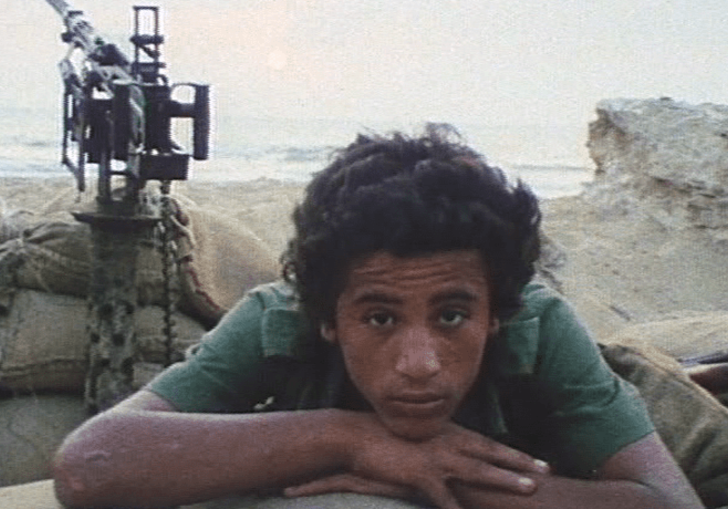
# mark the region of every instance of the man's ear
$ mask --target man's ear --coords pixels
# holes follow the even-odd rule
[[[336,334],[335,329],[332,325],[328,324],[322,323],[320,327],[320,334],[324,340],[331,344],[336,344]]]

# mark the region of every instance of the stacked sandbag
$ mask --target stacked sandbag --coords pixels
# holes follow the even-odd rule
[[[87,367],[86,300],[77,297],[47,293],[26,289],[19,289],[14,296],[12,306],[0,316],[0,390],[17,394],[52,392],[82,394]],[[162,333],[163,310],[156,306],[138,307],[135,316],[135,330],[138,358],[134,366],[134,386],[139,388],[161,369],[165,359],[166,349],[165,338]],[[176,335],[172,347],[180,358],[186,349],[198,342],[205,330],[199,322],[179,313],[176,317]]]
[[[669,319],[633,325],[625,328],[605,341],[607,342],[639,346],[648,345],[666,354],[678,359],[686,359],[696,357],[702,357],[722,351],[728,352],[728,312],[712,311],[714,312],[696,312]]]
[[[77,392],[82,389],[85,370],[87,304],[85,300],[90,281],[91,251],[90,229],[88,225],[74,220],[66,209],[75,204],[59,199],[32,221],[24,219],[23,226],[0,245],[0,387],[17,392],[46,391]],[[204,333],[203,326],[209,328],[251,288],[278,277],[279,265],[271,250],[248,229],[233,220],[208,212],[182,197],[176,197],[174,203],[180,286],[176,324],[177,339],[173,347],[177,357]],[[165,342],[161,335],[163,323],[164,283],[159,243],[151,233],[140,242],[136,273],[139,302],[135,316],[139,358],[134,371],[139,380],[149,377],[164,360]]]
[[[90,226],[74,220],[68,210],[75,204],[58,199],[41,214],[2,214],[0,225],[0,397],[0,486],[48,478],[49,460],[62,438],[85,419],[83,394],[88,364],[87,333],[88,304],[86,299],[91,267]],[[173,357],[177,359],[249,289],[278,277],[278,262],[268,247],[245,227],[229,219],[208,212],[179,197],[175,202],[176,241],[180,276],[178,311],[174,316],[176,337],[172,345]],[[163,369],[167,354],[167,344],[163,332],[164,283],[159,242],[150,234],[140,242],[137,264],[138,305],[134,313],[136,353],[133,369],[133,388],[138,389]]]
[[[87,418],[82,396],[70,394],[44,394],[39,395],[0,399],[0,459],[0,487],[46,479],[51,476],[51,462],[53,454],[65,436]],[[0,500],[0,507],[4,507]]]
[[[709,509],[728,505],[728,409],[716,398],[690,379],[676,358],[710,354],[728,348],[728,332],[725,327],[728,322],[728,313],[703,313],[687,317],[636,325],[625,329],[604,341],[603,355],[615,372],[635,385],[645,401],[657,431]]]
[[[261,283],[271,281],[278,276],[279,266],[276,258],[267,245],[251,231],[236,221],[205,210],[179,196],[176,200],[176,237],[180,270],[181,293],[178,305],[183,312],[209,325],[213,324],[248,290]],[[85,297],[89,286],[91,242],[89,225],[75,221],[69,214],[60,215],[58,210],[50,209],[41,220],[23,230],[22,235],[0,244],[0,295],[6,295],[9,287],[29,288],[54,293]],[[164,303],[164,284],[159,243],[150,236],[140,242],[137,264],[137,287],[140,305],[160,304]]]
[[[273,281],[281,275],[277,255],[249,229],[235,220],[210,212],[178,196],[177,201],[180,212],[178,216],[181,224],[188,226],[179,230],[178,238],[182,293],[180,308],[203,321],[215,323],[250,289],[262,283]]]

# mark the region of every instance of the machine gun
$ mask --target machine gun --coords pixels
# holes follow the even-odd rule
[[[96,33],[81,11],[73,9],[65,0],[46,0],[61,16],[65,25],[62,40],[70,46],[68,52],[59,65],[63,84],[63,118],[62,163],[73,173],[79,192],[85,191],[86,164],[95,164],[98,168],[96,207],[94,211],[73,213],[76,219],[90,226],[92,247],[89,295],[89,361],[85,389],[85,406],[92,413],[109,407],[138,388],[136,367],[142,363],[136,343],[134,315],[138,302],[136,282],[136,262],[139,243],[144,239],[160,239],[163,262],[165,322],[164,329],[168,364],[172,362],[174,292],[172,279],[176,264],[174,253],[172,207],[169,196],[171,181],[187,179],[189,159],[203,160],[208,158],[209,118],[209,85],[187,83],[171,85],[161,71],[165,68],[160,50],[165,38],[159,32],[159,7],[134,6],[134,32],[130,40],[134,47],[134,60],[130,61],[117,47]],[[193,119],[193,153],[186,153],[172,138],[172,120],[178,118]],[[191,103],[172,99],[177,87],[188,87],[193,91]],[[149,180],[161,181],[161,193],[153,197],[144,187]]]
[[[111,181],[114,176],[124,176],[131,198],[149,180],[186,180],[188,172],[189,155],[198,161],[208,158],[209,120],[209,85],[187,83],[170,85],[166,76],[161,73],[166,64],[160,60],[164,36],[159,33],[159,7],[134,6],[134,33],[130,40],[134,47],[134,61],[130,62],[117,46],[104,40],[84,17],[82,11],[72,9],[65,0],[47,0],[62,17],[66,28],[61,40],[69,44],[69,52],[59,65],[64,86],[63,117],[62,163],[74,173],[79,191],[85,190],[85,165],[90,162],[98,165],[99,200],[111,200]],[[171,137],[171,121],[175,118],[193,118],[193,154],[185,153]],[[189,104],[172,99],[173,90],[183,86],[192,87],[195,98]],[[122,169],[115,168],[114,160],[125,163]],[[73,59],[79,51],[81,55],[80,66]],[[71,153],[75,143],[75,158]]]

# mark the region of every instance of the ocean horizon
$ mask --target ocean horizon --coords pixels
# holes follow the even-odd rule
[[[423,123],[409,125],[402,122],[361,122],[344,119],[289,119],[218,115],[213,118],[210,159],[206,161],[192,161],[189,179],[204,182],[250,181],[264,178],[293,182],[306,182],[312,174],[326,165],[335,149],[351,142],[358,133],[369,131],[383,133],[399,130],[411,134],[421,131]],[[513,125],[461,124],[453,123],[465,142],[484,155],[489,162],[503,169],[510,178],[524,180],[542,199],[579,194],[584,183],[592,179],[593,167],[585,147],[587,131],[564,125]],[[19,107],[0,109],[0,177],[50,178],[72,176],[60,163],[61,140],[60,111]],[[189,146],[189,126],[181,121],[174,137],[184,147]]]

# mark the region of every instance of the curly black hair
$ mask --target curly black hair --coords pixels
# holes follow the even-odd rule
[[[412,138],[398,132],[387,136],[372,134],[358,136],[355,142],[339,152],[328,167],[316,174],[306,189],[304,201],[294,210],[295,233],[282,256],[284,278],[295,288],[311,325],[333,324],[337,299],[343,290],[351,265],[378,251],[388,251],[396,256],[409,257],[454,250],[475,249],[480,252],[491,284],[493,312],[502,322],[516,313],[521,305],[521,290],[534,275],[534,264],[540,253],[539,230],[541,218],[537,198],[521,180],[512,186],[500,169],[488,165],[482,156],[462,143],[456,131],[446,124],[427,125],[424,136]]]

